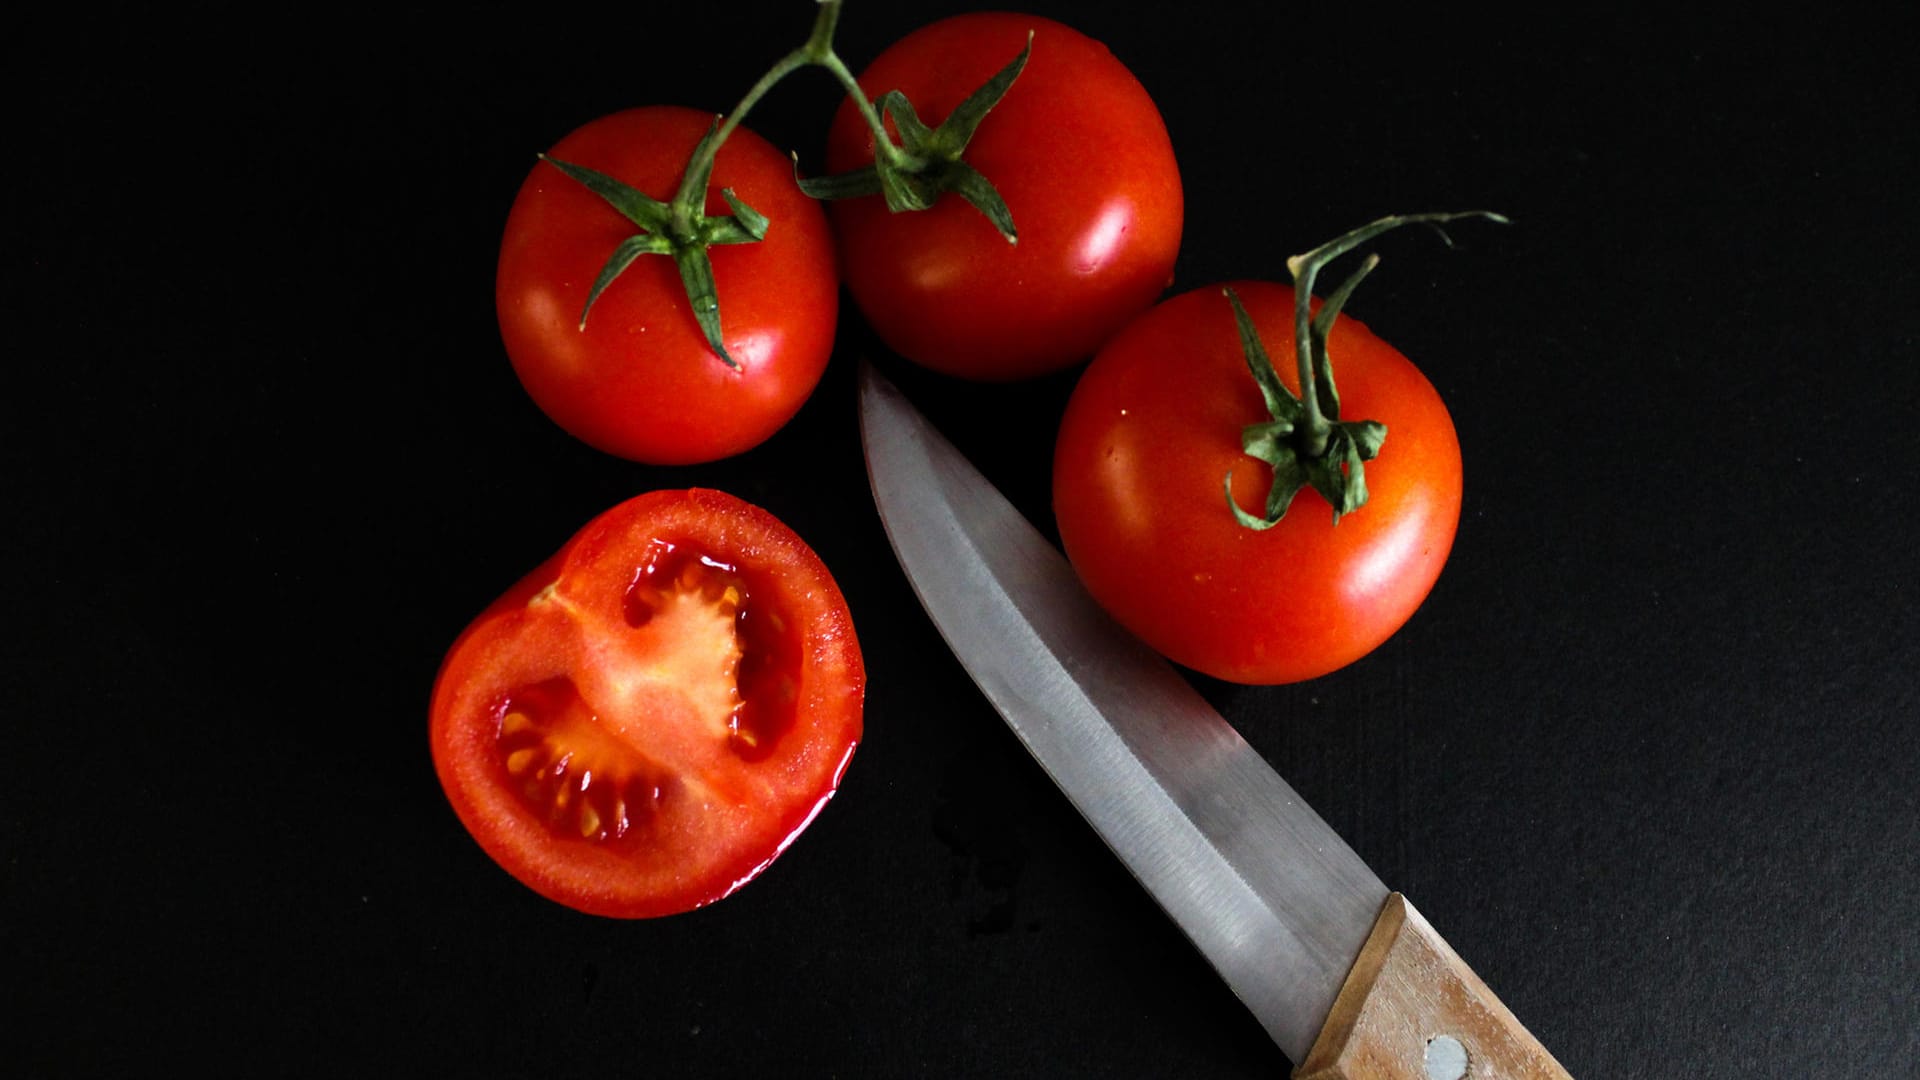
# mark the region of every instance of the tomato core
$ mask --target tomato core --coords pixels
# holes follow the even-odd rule
[[[768,758],[780,737],[794,726],[798,701],[799,651],[789,632],[789,620],[772,601],[761,599],[750,574],[687,543],[654,540],[622,599],[627,622],[637,629],[649,625],[661,610],[686,603],[714,622],[705,635],[680,630],[676,637],[697,640],[704,636],[709,650],[727,652],[726,671],[716,682],[725,684],[729,700],[722,723],[730,750],[748,762]],[[726,641],[723,645],[713,632],[724,621]]]
[[[498,762],[504,786],[515,792],[524,809],[558,833],[598,842],[619,841],[657,817],[662,801],[676,794],[671,767],[651,756],[646,748],[660,746],[659,730],[669,723],[686,731],[705,732],[744,761],[764,761],[794,723],[800,659],[786,632],[787,621],[773,604],[754,603],[748,574],[688,543],[651,541],[620,601],[627,626],[658,639],[646,662],[610,680],[636,708],[621,722],[595,712],[570,677],[555,677],[509,692],[495,708]],[[658,686],[662,673],[671,674],[671,690]]]

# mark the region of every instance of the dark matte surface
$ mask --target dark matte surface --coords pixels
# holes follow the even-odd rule
[[[550,425],[519,390],[497,341],[490,284],[500,222],[534,152],[601,112],[663,100],[722,110],[807,27],[811,4],[747,4],[734,55],[712,56],[719,18],[546,8],[449,27],[424,18],[129,22],[80,13],[9,41],[9,306],[13,337],[0,438],[13,602],[4,666],[7,781],[0,788],[0,1054],[24,1075],[144,1074],[177,1064],[253,1074],[803,1076],[1280,1076],[1288,1064],[1006,733],[918,610],[868,502],[854,419],[854,360],[873,355],[1045,529],[1050,436],[1073,374],[1015,387],[961,387],[914,372],[876,346],[849,307],[833,369],[799,418],[760,450],[709,467],[645,468],[597,454]],[[1528,24],[1317,11],[1155,14],[1063,3],[1039,9],[1107,41],[1159,99],[1184,169],[1189,211],[1176,288],[1284,273],[1283,256],[1385,212],[1492,206],[1518,225],[1458,228],[1456,252],[1413,233],[1394,237],[1351,310],[1420,363],[1451,406],[1468,460],[1465,514],[1451,562],[1425,608],[1379,652],[1332,677],[1290,688],[1200,687],[1393,886],[1403,890],[1578,1077],[1914,1076],[1920,880],[1920,620],[1916,616],[1916,141],[1913,25],[1862,19],[1618,22],[1537,13]],[[468,840],[438,791],[424,741],[426,697],[441,653],[470,616],[595,513],[640,489],[716,485],[772,509],[818,548],[850,596],[871,672],[867,738],[836,801],[763,879],[713,909],[630,924],[575,915],[514,884]],[[765,102],[752,125],[815,165],[836,88],[806,72]],[[939,9],[854,2],[839,40],[855,68]]]

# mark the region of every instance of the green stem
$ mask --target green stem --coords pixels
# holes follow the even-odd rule
[[[663,204],[613,177],[542,155],[544,159],[596,193],[641,230],[618,247],[589,291],[581,317],[581,330],[597,296],[641,254],[670,254],[678,264],[691,309],[713,352],[737,373],[742,367],[729,353],[724,342],[715,280],[708,254],[710,246],[758,242],[765,237],[770,221],[725,186],[719,191],[734,213],[710,217],[705,213],[712,174],[720,148],[759,101],[785,77],[803,66],[826,66],[848,84],[854,81],[831,47],[843,0],[819,0],[818,14],[806,41],[777,61],[742,97],[731,112],[713,125],[692,151],[672,199]],[[856,88],[855,98],[871,115],[871,108]]]
[[[839,81],[872,133],[874,140],[876,158],[884,157],[886,165],[905,171],[917,170],[923,163],[918,157],[904,150],[887,132],[883,120],[853,74],[835,53],[829,51],[819,62]]]
[[[1332,426],[1320,407],[1311,347],[1310,326],[1310,303],[1318,271],[1324,260],[1309,261],[1301,268],[1295,264],[1305,256],[1294,256],[1287,261],[1295,282],[1295,332],[1296,358],[1301,400],[1304,409],[1300,437],[1305,453],[1314,458],[1325,453]]]
[[[1310,304],[1319,269],[1378,235],[1407,224],[1422,223],[1432,225],[1450,245],[1446,233],[1437,226],[1464,217],[1481,217],[1507,224],[1505,216],[1485,211],[1467,211],[1387,216],[1353,230],[1305,253],[1288,258],[1287,265],[1295,283],[1295,346],[1302,402],[1305,412],[1300,424],[1303,448],[1309,455],[1317,456],[1325,452],[1333,427],[1321,408],[1312,347]]]
[[[1224,481],[1225,499],[1235,519],[1248,529],[1263,530],[1278,525],[1302,487],[1313,487],[1331,506],[1335,523],[1368,502],[1364,465],[1379,456],[1389,429],[1374,419],[1344,420],[1328,344],[1336,320],[1355,289],[1379,262],[1372,254],[1327,296],[1316,315],[1310,305],[1320,269],[1378,234],[1408,223],[1428,223],[1447,241],[1441,223],[1473,215],[1505,223],[1505,217],[1484,211],[1390,216],[1361,227],[1286,262],[1295,283],[1295,342],[1300,391],[1297,398],[1281,382],[1248,313],[1231,288],[1225,290],[1235,318],[1247,366],[1264,399],[1270,419],[1242,426],[1241,444],[1245,454],[1267,464],[1273,470],[1263,515],[1248,514],[1234,497],[1231,470]]]
[[[805,66],[827,67],[846,87],[892,155],[897,157],[897,149],[885,138],[883,126],[846,66],[836,54],[831,43],[838,23],[842,0],[819,0],[819,10],[807,41],[784,56],[748,90],[722,122],[716,134],[700,155],[690,161],[671,204],[673,228],[683,233],[675,239],[691,240],[693,227],[703,213],[706,199],[705,186],[696,179],[709,176],[719,149],[758,101],[786,76]]]
[[[797,50],[783,58],[754,85],[721,123],[716,135],[704,150],[701,156],[691,160],[672,202],[676,212],[676,224],[680,222],[679,212],[684,205],[690,208],[689,221],[704,209],[705,188],[691,182],[698,177],[711,175],[712,164],[720,148],[750,110],[776,83],[805,63],[803,50]]]

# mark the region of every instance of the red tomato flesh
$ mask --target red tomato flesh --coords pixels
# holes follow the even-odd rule
[[[864,668],[849,614],[835,582],[811,550],[772,515],[721,492],[650,492],[615,507],[590,522],[556,555],[483,612],[452,646],[431,702],[431,740],[436,770],[459,818],[486,852],[517,878],[544,896],[591,914],[644,918],[688,910],[724,897],[757,875],[807,826],[837,787],[861,734]]]
[[[1279,524],[1262,532],[1242,527],[1227,508],[1223,483],[1230,472],[1235,502],[1260,517],[1272,476],[1270,468],[1241,451],[1242,426],[1270,418],[1248,370],[1229,303],[1217,285],[1175,296],[1140,318],[1102,349],[1074,389],[1059,432],[1054,469],[1054,505],[1064,548],[1088,590],[1116,619],[1173,661],[1222,679],[1249,684],[1289,683],[1323,675],[1365,656],[1399,629],[1429,594],[1450,551],[1461,509],[1462,469],[1458,438],[1439,394],[1413,364],[1359,322],[1343,315],[1334,325],[1328,345],[1344,420],[1375,419],[1389,430],[1379,457],[1364,466],[1369,502],[1333,523],[1331,506],[1313,489],[1302,489]],[[1268,282],[1236,282],[1233,287],[1247,308],[1283,383],[1298,394],[1293,348],[1293,289]]]

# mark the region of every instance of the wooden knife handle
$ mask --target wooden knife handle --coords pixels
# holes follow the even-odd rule
[[[1396,892],[1389,896],[1309,1055],[1293,1073],[1296,1080],[1494,1080],[1498,1078],[1571,1078],[1567,1073],[1407,901]]]

